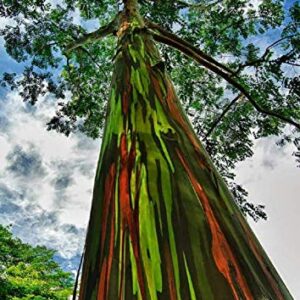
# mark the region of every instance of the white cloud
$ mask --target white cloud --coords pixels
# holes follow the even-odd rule
[[[9,151],[11,148],[11,146],[5,137],[0,135],[0,143],[1,147],[0,154],[0,166],[3,168],[5,168],[7,164],[7,162],[6,157],[9,152]]]
[[[67,137],[53,131],[47,131],[45,124],[54,113],[55,105],[53,99],[47,96],[40,100],[35,107],[31,107],[22,101],[16,92],[11,92],[0,102],[1,118],[6,118],[5,130],[0,132],[0,193],[2,188],[2,196],[0,200],[1,209],[0,214],[2,219],[1,223],[13,223],[15,232],[28,242],[43,244],[58,249],[63,257],[69,257],[79,253],[83,245],[84,231],[88,220],[93,182],[93,178],[98,157],[100,141],[93,141],[79,134]],[[35,167],[43,168],[43,175],[36,176],[28,171],[28,176],[24,176],[25,169],[12,171],[11,165],[17,158],[14,152],[17,147],[22,154],[22,158],[27,164],[26,168],[33,164],[33,158],[40,158],[40,167],[35,160]],[[66,232],[69,223],[75,225],[79,232]],[[89,147],[81,147],[88,142]],[[58,179],[62,180],[57,183]]]
[[[0,17],[0,29],[4,29],[6,25],[14,25],[15,23],[12,19],[3,17]]]

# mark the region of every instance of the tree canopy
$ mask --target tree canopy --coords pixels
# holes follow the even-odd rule
[[[243,212],[247,213],[255,219],[267,217],[262,207],[254,205],[246,201],[247,192],[239,184],[233,183],[235,164],[253,155],[253,146],[256,139],[276,135],[279,147],[292,142],[295,146],[294,154],[299,164],[300,150],[300,91],[299,87],[300,47],[300,1],[263,0],[167,1],[140,0],[140,7],[147,28],[159,43],[166,69],[170,72],[185,110],[191,118],[195,129],[222,175],[228,179],[232,191]],[[3,73],[2,86],[17,90],[26,102],[33,104],[43,95],[50,92],[57,100],[57,112],[47,124],[48,128],[67,134],[80,130],[93,138],[100,137],[104,123],[113,60],[117,50],[116,30],[114,25],[122,8],[122,1],[89,1],[1,0],[0,5],[0,16],[12,20],[0,33],[4,40],[7,53],[18,62],[25,64],[23,74]],[[105,42],[98,41],[105,36]]]
[[[24,243],[19,239],[13,236],[9,227],[0,226],[0,298],[4,300],[42,300],[47,299],[66,300],[72,293],[73,279],[71,273],[64,272],[53,259],[54,251],[42,246],[38,246],[34,247],[28,244]]]

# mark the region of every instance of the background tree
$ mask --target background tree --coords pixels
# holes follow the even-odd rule
[[[205,288],[206,295],[219,292],[227,297],[251,299],[251,293],[257,297],[266,296],[281,299],[289,299],[289,295],[249,230],[230,202],[230,197],[203,150],[194,139],[177,102],[176,97],[164,72],[168,70],[173,78],[186,111],[193,116],[194,126],[221,173],[228,178],[234,178],[231,170],[236,162],[252,155],[253,139],[275,134],[281,136],[280,145],[291,141],[299,148],[299,79],[297,71],[299,56],[299,4],[295,2],[288,11],[283,9],[283,1],[263,1],[255,8],[247,1],[186,2],[182,1],[140,1],[143,18],[133,13],[134,1],[124,1],[125,8],[117,1],[103,1],[101,5],[92,1],[66,1],[60,6],[54,6],[42,1],[4,1],[0,10],[3,16],[12,17],[15,23],[2,30],[8,53],[19,61],[26,61],[32,65],[26,68],[22,77],[18,78],[13,74],[4,74],[2,84],[19,89],[24,99],[34,104],[40,94],[51,92],[58,98],[64,98],[64,90],[72,92],[72,101],[58,103],[61,107],[56,115],[48,124],[49,129],[56,129],[67,134],[74,130],[79,129],[94,137],[98,136],[103,120],[103,114],[107,98],[109,71],[112,65],[111,58],[115,60],[115,70],[124,76],[114,75],[110,100],[111,107],[100,163],[103,172],[97,173],[94,203],[87,242],[88,250],[86,255],[83,294],[87,291],[92,298],[96,297],[97,289],[106,296],[114,290],[108,288],[107,270],[116,271],[115,261],[124,264],[125,279],[130,278],[126,266],[131,265],[132,270],[133,290],[128,290],[132,282],[126,281],[126,291],[145,298],[148,293],[161,292],[161,283],[155,281],[155,288],[143,287],[141,278],[146,275],[148,284],[152,275],[145,274],[147,258],[135,248],[138,233],[126,216],[123,233],[128,230],[133,249],[126,244],[126,251],[132,254],[131,263],[120,257],[112,262],[110,255],[111,247],[108,242],[111,237],[100,231],[113,228],[112,222],[100,215],[105,212],[105,201],[97,205],[97,199],[108,200],[112,195],[108,194],[105,186],[115,187],[117,175],[125,178],[119,186],[128,185],[126,172],[140,175],[141,170],[136,168],[136,138],[140,141],[140,133],[128,141],[122,133],[130,120],[126,114],[124,98],[131,97],[127,108],[132,112],[135,94],[146,102],[154,98],[148,93],[153,88],[160,104],[155,103],[156,111],[145,108],[153,118],[159,114],[160,120],[153,130],[164,146],[151,154],[160,153],[161,157],[156,158],[165,173],[156,170],[149,178],[165,175],[169,178],[170,172],[161,162],[178,163],[177,168],[182,171],[182,177],[186,176],[187,194],[195,193],[202,202],[210,233],[205,233],[207,245],[213,243],[211,266],[207,266],[207,270],[217,268],[223,277],[208,276],[209,280]],[[197,256],[191,248],[187,259],[183,253],[176,253],[176,248],[184,248],[185,242],[180,237],[183,233],[174,233],[176,242],[173,246],[171,230],[168,222],[168,245],[164,253],[164,263],[173,265],[173,276],[173,281],[168,283],[170,289],[167,298],[182,296],[179,288],[182,274],[186,273],[181,286],[186,285],[182,293],[189,292],[191,298],[202,293],[197,285],[193,286],[197,278],[207,278],[192,267],[206,260]],[[232,191],[243,210],[254,217],[265,216],[260,206],[256,207],[244,201],[245,191],[238,185],[232,185]],[[84,19],[98,19],[102,27],[93,33],[87,33],[84,27],[72,23],[72,12],[78,10]],[[207,185],[204,189],[210,196],[217,220],[213,215],[197,183],[202,181]],[[197,155],[180,144],[171,145],[172,140],[177,141],[178,136],[197,150]],[[255,46],[257,39],[268,38],[272,32],[272,41],[262,49]],[[160,59],[149,36],[162,44],[161,49],[164,61]],[[118,47],[113,37],[107,38],[105,43],[97,43],[102,37],[118,34],[119,40]],[[196,166],[191,167],[193,159],[204,166],[205,171],[197,173]],[[163,97],[170,100],[161,115],[157,107],[162,104]],[[227,213],[214,200],[219,197],[228,205]],[[151,72],[134,67],[137,62],[152,67]],[[45,72],[49,67],[58,69],[62,76],[53,78],[58,72]],[[244,272],[243,276],[232,256],[237,256]],[[99,218],[104,222],[101,230],[93,225]],[[235,221],[242,231],[237,235],[232,226]],[[183,221],[188,233],[192,225],[188,219]],[[211,290],[211,282],[220,282],[220,288]],[[185,54],[189,59],[183,58],[180,54],[164,45],[170,46]],[[122,115],[118,105],[118,95],[122,95]],[[123,49],[127,42],[131,45],[133,51]],[[221,229],[226,232],[222,238],[216,233]],[[125,60],[133,69],[127,73]],[[155,85],[155,79],[150,76],[152,71],[160,86]],[[160,252],[164,240],[158,238]],[[138,147],[146,160],[147,152]],[[176,125],[166,120],[171,115]],[[166,203],[167,210],[172,208],[173,203]],[[151,261],[154,254],[149,250],[148,256]],[[143,263],[141,267],[138,259],[141,254]],[[177,152],[171,154],[172,145]],[[178,190],[183,194],[183,188],[177,186]],[[189,161],[185,160],[184,155],[189,155]],[[250,277],[254,275],[255,280],[251,283]],[[152,173],[147,169],[146,173],[148,177]],[[139,251],[147,251],[147,245]],[[120,86],[122,79],[127,85]],[[146,48],[146,56],[141,55]],[[175,139],[174,132],[179,134]]]
[[[21,240],[13,236],[9,228],[0,225],[0,298],[4,300],[23,300],[27,299],[38,300],[50,299],[65,300],[72,294],[73,279],[70,273],[62,271],[58,264],[53,260],[54,250],[50,250],[44,247],[38,246],[34,247],[22,242]]]

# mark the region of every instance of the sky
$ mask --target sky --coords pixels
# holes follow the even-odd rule
[[[300,299],[300,277],[299,273],[300,261],[300,236],[297,231],[300,226],[300,205],[299,201],[300,189],[299,181],[300,171],[296,166],[292,153],[294,151],[293,147],[278,148],[275,144],[276,138],[267,138],[256,143],[254,150],[255,153],[253,157],[241,163],[237,167],[237,174],[236,181],[240,183],[246,188],[249,193],[248,201],[266,205],[266,211],[268,215],[268,220],[256,223],[250,220],[251,226],[288,288],[295,299]]]
[[[66,137],[53,131],[47,131],[45,125],[55,111],[55,101],[47,94],[33,107],[23,102],[17,92],[0,90],[0,223],[5,225],[12,224],[13,232],[25,242],[35,245],[40,244],[58,250],[57,259],[66,269],[73,270],[79,260],[84,242],[86,225],[88,221],[94,177],[101,141],[91,139],[79,133]],[[262,139],[255,143],[254,156],[238,164],[236,181],[240,183],[249,191],[249,202],[266,205],[268,220],[255,223],[250,220],[250,224],[295,299],[300,299],[300,255],[300,235],[297,231],[300,226],[300,206],[299,201],[300,189],[299,178],[300,172],[291,153],[295,150],[290,146],[282,148],[275,145],[276,137]],[[18,71],[20,67],[5,54],[2,40],[0,40],[0,71]],[[6,22],[0,19],[0,28]]]

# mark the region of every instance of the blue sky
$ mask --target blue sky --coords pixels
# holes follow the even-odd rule
[[[74,269],[78,261],[82,250],[89,213],[94,174],[101,142],[100,140],[92,140],[79,133],[68,138],[55,132],[46,131],[46,123],[55,111],[54,101],[49,95],[45,95],[34,108],[24,103],[17,93],[1,90],[0,95],[0,223],[5,224],[12,224],[14,233],[28,243],[45,245],[58,251],[58,258],[65,268]],[[295,150],[291,147],[280,148],[276,146],[274,137],[261,140],[255,144],[255,155],[237,166],[237,179],[249,192],[249,200],[254,203],[265,204],[269,218],[267,222],[262,221],[257,224],[249,222],[296,300],[300,298],[299,272],[300,264],[300,235],[296,233],[300,225],[300,205],[297,198],[300,193],[299,177],[300,173],[291,154]],[[20,71],[21,67],[7,56],[3,47],[3,41],[0,39],[0,72]],[[6,20],[0,19],[0,29]]]

